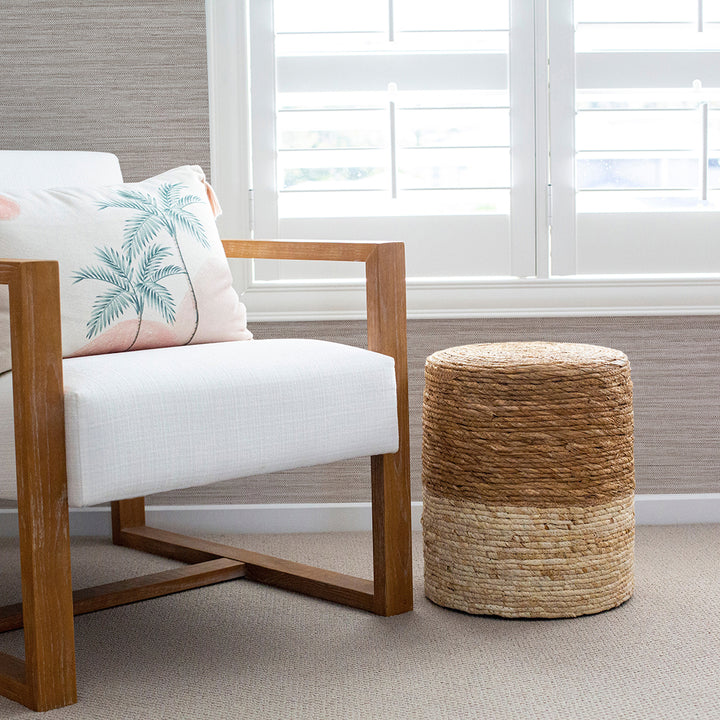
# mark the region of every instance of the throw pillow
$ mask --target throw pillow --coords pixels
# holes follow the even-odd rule
[[[200,167],[186,165],[141,182],[116,185],[0,193],[0,257],[27,259],[55,259],[59,261],[63,352],[64,357],[198,343],[251,339],[251,333],[247,330],[245,309],[232,286],[232,278],[214,220],[220,209]],[[0,373],[10,369],[8,287],[0,287]]]

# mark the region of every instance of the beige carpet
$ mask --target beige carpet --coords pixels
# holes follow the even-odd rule
[[[424,598],[420,538],[416,537],[416,611],[389,620],[241,580],[76,618],[79,704],[39,716],[8,700],[0,699],[0,718],[125,719],[215,718],[384,719],[652,720],[720,718],[720,526],[638,527],[635,597],[621,608],[598,615],[571,620],[529,621],[476,617],[436,607]],[[366,534],[251,536],[234,541],[247,547],[369,576],[369,538]],[[74,542],[74,568],[78,585],[102,582],[172,564],[93,539]],[[17,551],[10,541],[0,543],[0,602],[17,599]],[[19,652],[21,633],[0,636],[0,650]]]

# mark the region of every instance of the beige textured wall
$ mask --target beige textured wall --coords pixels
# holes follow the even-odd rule
[[[636,481],[638,493],[720,492],[720,378],[720,317],[712,316],[581,318],[544,318],[417,320],[409,322],[409,372],[411,425],[412,499],[420,500],[421,418],[424,359],[435,350],[468,343],[522,340],[544,340],[598,344],[621,349],[630,358],[634,388]],[[366,461],[351,461],[327,466],[246,479],[157,496],[151,502],[162,503],[349,502],[369,500],[369,475]],[[250,323],[256,337],[314,337],[363,346],[364,340],[362,322]]]
[[[204,0],[1,0],[0,5],[0,150],[95,150],[112,152],[119,156],[126,180],[135,181],[183,164],[200,164],[209,175],[209,123]]]

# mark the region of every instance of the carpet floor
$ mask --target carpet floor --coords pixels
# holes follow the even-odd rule
[[[720,526],[638,527],[636,549],[636,593],[627,604],[606,613],[567,620],[507,620],[469,615],[435,606],[423,596],[421,536],[415,536],[415,611],[388,619],[241,580],[75,618],[79,704],[39,715],[0,697],[0,719],[42,717],[48,720],[185,719],[428,720],[644,720],[720,718]],[[371,574],[369,534],[368,533],[226,537],[222,541],[367,577]],[[95,539],[73,539],[73,570],[76,588],[173,566],[170,562]],[[11,541],[1,541],[0,552],[0,603],[19,600],[17,545]],[[22,632],[0,635],[0,651],[22,654]]]

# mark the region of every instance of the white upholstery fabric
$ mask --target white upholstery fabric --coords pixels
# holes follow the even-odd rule
[[[62,186],[86,186],[115,184],[123,182],[119,161],[115,155],[108,153],[73,151],[9,151],[0,151],[0,189],[18,191],[28,189],[43,189]]]
[[[322,341],[289,339],[228,342],[64,359],[67,460],[70,506],[83,506],[268,472],[396,451],[398,444],[394,365],[393,358],[357,348]],[[0,496],[15,497],[11,377],[8,373],[0,378]]]

